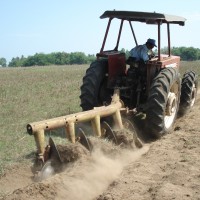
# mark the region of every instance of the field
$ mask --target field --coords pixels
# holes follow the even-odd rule
[[[10,169],[15,171],[19,166],[29,166],[34,157],[35,145],[34,139],[26,133],[26,126],[28,123],[45,119],[61,116],[79,111],[81,110],[79,97],[80,93],[80,87],[82,83],[82,78],[88,66],[57,66],[41,67],[19,68],[4,68],[0,69],[0,139],[0,177],[4,178]],[[200,74],[200,62],[181,62],[181,75],[190,68]],[[0,197],[6,194],[0,186]],[[157,142],[157,145],[164,146],[168,144],[162,144],[163,140]],[[107,193],[114,193],[114,190],[111,186]],[[184,127],[184,122],[181,120],[179,125]],[[56,138],[58,143],[63,141],[63,139]],[[165,141],[170,142],[170,138],[165,138]],[[119,174],[113,175],[115,180]],[[148,161],[153,158],[149,155]],[[49,132],[48,134],[52,135],[55,133]],[[184,141],[184,137],[182,134],[181,137]],[[16,187],[13,186],[13,190],[18,188]],[[154,146],[152,151],[156,151]],[[140,152],[141,155],[146,152]],[[196,132],[200,132],[199,128]],[[179,140],[177,135],[177,138],[172,138]],[[126,160],[125,163],[129,163]],[[171,189],[170,187],[165,189]]]
[[[86,70],[86,66],[51,66],[49,67],[16,68],[0,69],[0,114],[0,174],[2,174],[5,167],[17,162],[23,162],[27,160],[26,158],[32,156],[32,153],[35,148],[34,140],[26,132],[26,125],[31,122],[51,118],[68,114],[72,112],[76,112],[81,110],[79,104],[80,86],[82,83],[82,78]]]

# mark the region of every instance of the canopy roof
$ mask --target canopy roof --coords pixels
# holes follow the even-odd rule
[[[178,24],[184,26],[185,24],[186,19],[182,17],[173,15],[164,14],[153,12],[155,13],[145,12],[126,11],[117,11],[113,10],[115,11],[105,11],[100,17],[101,19],[106,18],[116,18],[130,21],[134,21],[143,22],[149,24],[157,24],[159,20],[162,23],[167,23]]]

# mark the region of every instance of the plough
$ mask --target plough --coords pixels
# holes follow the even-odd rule
[[[134,110],[130,110],[123,107],[123,103],[119,97],[120,90],[116,88],[112,97],[111,105],[105,106],[97,107],[91,110],[68,115],[55,118],[47,120],[36,122],[31,123],[27,125],[27,131],[29,134],[34,136],[37,148],[37,162],[39,162],[41,166],[46,168],[45,163],[52,159],[57,160],[61,162],[62,159],[60,158],[59,151],[51,138],[49,139],[49,143],[47,146],[45,143],[45,131],[52,130],[60,128],[65,128],[66,132],[66,138],[73,144],[80,142],[84,146],[90,151],[92,151],[92,144],[90,140],[86,136],[82,128],[79,128],[79,133],[76,133],[76,127],[79,123],[86,122],[91,122],[93,130],[95,136],[100,138],[105,137],[112,141],[116,144],[119,144],[115,130],[123,130],[124,126],[132,131],[134,131],[134,127],[132,123],[128,120],[122,118],[122,114],[129,113],[134,113]],[[136,146],[141,147],[142,143],[136,135],[136,133],[132,132],[134,141]],[[104,119],[109,116],[112,120],[112,125],[109,125]]]

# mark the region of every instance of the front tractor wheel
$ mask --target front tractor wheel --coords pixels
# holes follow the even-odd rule
[[[179,115],[182,116],[185,114],[193,107],[196,100],[196,98],[198,87],[198,76],[192,71],[190,71],[185,73],[182,80],[181,93],[180,102]]]
[[[146,120],[146,129],[150,135],[154,136],[154,137],[158,138],[171,131],[173,125],[176,118],[179,107],[180,95],[180,75],[177,69],[173,68],[165,68],[155,77],[153,81],[149,92],[149,96],[147,101]]]

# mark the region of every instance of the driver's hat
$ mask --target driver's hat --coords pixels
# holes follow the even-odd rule
[[[147,40],[147,44],[148,43],[156,47],[157,47],[156,42],[156,40],[148,38],[150,39]]]

